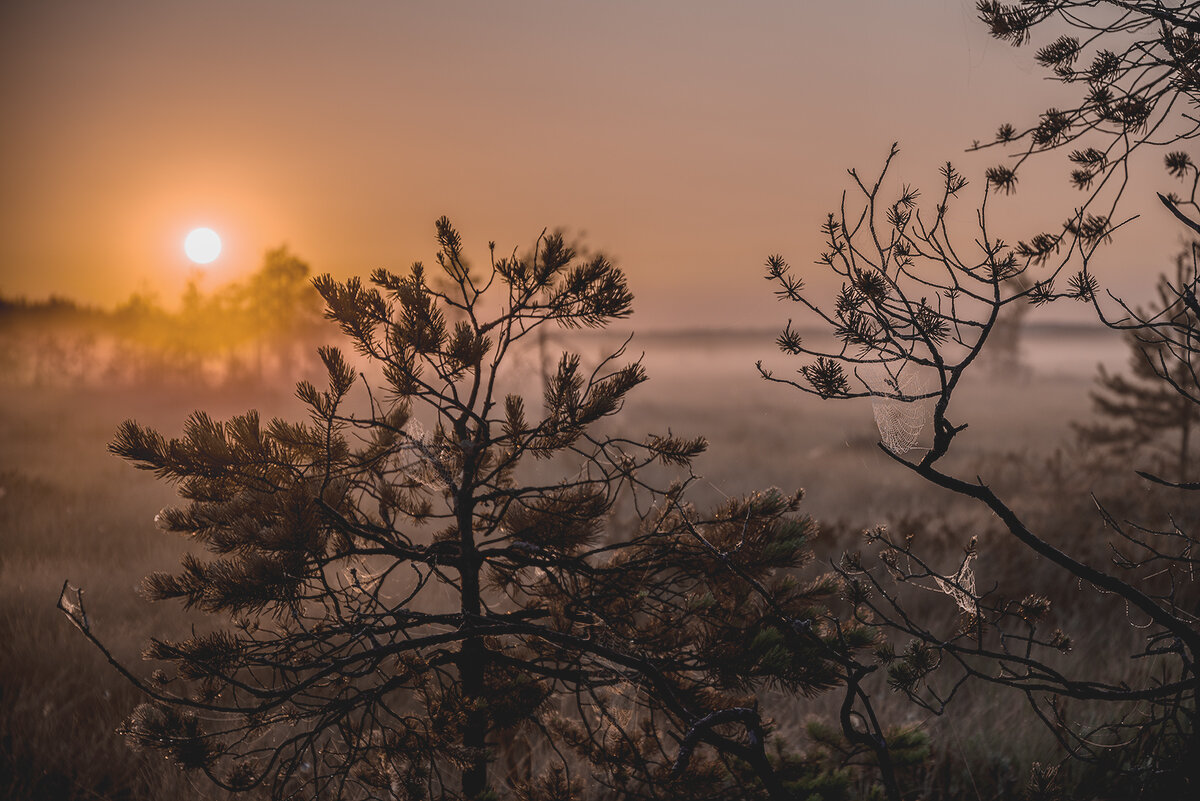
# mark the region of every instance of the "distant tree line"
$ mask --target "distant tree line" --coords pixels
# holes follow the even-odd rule
[[[196,280],[189,283],[176,310],[169,309],[150,293],[135,293],[111,311],[84,305],[56,295],[44,301],[0,298],[0,382],[23,385],[61,385],[102,383],[191,382],[222,383],[249,379],[259,380],[278,374],[292,375],[301,362],[309,361],[320,338],[329,333],[320,316],[320,299],[312,285],[310,266],[284,246],[267,251],[258,269],[245,279],[204,292]]]

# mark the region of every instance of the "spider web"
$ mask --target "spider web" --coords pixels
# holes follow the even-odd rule
[[[958,571],[946,579],[936,576],[934,578],[939,590],[953,599],[963,612],[974,615],[978,615],[978,607],[976,601],[976,590],[975,575],[971,565],[978,553],[970,550],[966,555]]]
[[[896,368],[888,364],[871,364],[861,369],[861,377],[872,397],[873,416],[883,445],[892,453],[901,455],[917,447],[927,423],[932,416],[932,399],[919,397],[928,391],[928,381],[911,365],[902,365]]]
[[[403,430],[406,441],[403,449],[414,453],[414,461],[408,466],[416,477],[427,487],[441,489],[449,485],[453,471],[451,455],[445,447],[436,443],[434,435],[429,432],[417,420],[411,419]]]

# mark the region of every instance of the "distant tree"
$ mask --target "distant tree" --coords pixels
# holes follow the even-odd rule
[[[1031,307],[1028,303],[1006,305],[999,314],[991,335],[991,347],[981,355],[992,372],[1009,380],[1022,380],[1028,377],[1030,368],[1023,357],[1022,343]],[[1005,283],[1004,292],[1018,294],[1030,289],[1031,276],[1022,276]]]
[[[260,268],[251,276],[248,285],[248,293],[264,326],[279,326],[306,312],[316,311],[319,298],[314,292],[311,282],[311,267],[290,250],[285,244],[265,252]]]
[[[1076,426],[1083,442],[1114,449],[1125,454],[1153,453],[1164,447],[1171,456],[1165,465],[1176,481],[1190,481],[1194,431],[1200,424],[1200,384],[1197,373],[1195,342],[1177,343],[1159,334],[1165,324],[1200,334],[1200,319],[1177,288],[1192,286],[1196,281],[1196,257],[1200,245],[1194,244],[1176,256],[1174,277],[1160,276],[1157,289],[1158,299],[1153,312],[1140,311],[1139,316],[1147,323],[1125,328],[1125,339],[1131,351],[1129,375],[1110,373],[1101,365],[1097,379],[1098,389],[1092,393],[1094,409],[1106,422]]]
[[[884,733],[859,682],[872,668],[855,660],[875,639],[868,627],[840,622],[830,609],[840,585],[828,574],[803,582],[789,572],[810,558],[813,523],[797,513],[799,497],[768,491],[703,514],[683,501],[683,483],[658,487],[659,477],[686,470],[705,441],[654,435],[638,440],[602,434],[601,425],[646,377],[639,362],[620,364],[624,346],[591,368],[566,352],[550,377],[539,416],[509,384],[509,357],[542,326],[597,327],[628,315],[632,300],[623,274],[601,255],[582,260],[560,235],[542,236],[531,255],[495,259],[482,271],[468,265],[458,231],[442,218],[435,278],[418,262],[406,276],[378,269],[368,285],[321,276],[314,282],[334,319],[381,382],[375,386],[338,349],[322,348],[328,388],[300,382],[297,393],[310,410],[308,422],[262,421],[254,411],[221,424],[196,412],[177,440],[127,421],[111,445],[113,452],[177,484],[187,505],[160,513],[161,527],[193,537],[213,558],[186,557],[179,573],[150,575],[145,592],[217,615],[231,624],[178,641],[153,640],[146,654],[165,665],[148,681],[108,658],[151,697],[126,724],[127,737],[230,789],[266,788],[276,798],[583,798],[579,769],[587,767],[608,798],[791,798],[807,786],[845,797],[850,774],[843,762],[766,749],[771,722],[760,713],[757,691],[767,686],[805,695],[843,685],[844,760],[874,759],[890,798],[898,799],[895,770],[923,754],[921,739],[910,732]],[[65,584],[59,607],[107,655],[77,592]],[[634,529],[610,527],[616,505],[638,512]],[[513,767],[499,777],[494,766],[502,754]]]
[[[270,349],[280,356],[280,372],[287,375],[293,367],[293,351],[299,348],[307,349],[311,344],[304,335],[320,315],[320,299],[311,282],[311,269],[309,264],[298,257],[285,244],[266,252],[260,267],[240,289],[247,316],[249,333],[255,344],[257,367],[261,375],[265,352]]]

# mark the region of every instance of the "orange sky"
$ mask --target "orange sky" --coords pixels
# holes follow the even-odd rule
[[[816,227],[841,194],[847,166],[876,169],[893,139],[904,149],[899,175],[934,190],[939,164],[953,158],[981,190],[983,172],[1000,154],[964,155],[971,139],[987,139],[1001,121],[1027,121],[1048,104],[1070,100],[1033,62],[1031,49],[1016,50],[988,38],[968,0],[897,0],[600,2],[302,2],[281,0],[178,2],[7,0],[0,8],[0,294],[42,297],[52,292],[107,306],[146,288],[173,300],[190,271],[180,245],[188,229],[203,224],[222,233],[226,249],[204,280],[211,287],[255,267],[264,249],[286,242],[319,270],[343,276],[430,258],[434,218],[447,213],[482,259],[489,239],[503,250],[527,246],[543,227],[565,227],[616,258],[632,277],[640,328],[775,325],[788,317],[759,276],[765,255],[780,250],[796,265],[809,264],[821,249]],[[1151,267],[1157,273],[1178,240],[1177,230],[1147,198],[1153,189],[1174,189],[1154,156],[1132,188],[1129,209],[1147,214],[1114,248],[1101,271],[1118,290]],[[1047,195],[1070,202],[1063,164],[1047,162],[1045,186],[1025,177],[1013,208],[1039,210]]]

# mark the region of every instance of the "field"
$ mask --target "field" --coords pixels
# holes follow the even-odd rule
[[[187,413],[200,407],[221,418],[254,406],[266,415],[299,416],[299,406],[283,383],[272,388],[40,388],[8,385],[0,395],[0,642],[0,796],[16,799],[140,799],[213,797],[157,760],[130,751],[114,731],[138,696],[54,607],[64,580],[84,589],[92,625],[120,659],[136,664],[144,640],[199,625],[171,606],[154,606],[138,597],[137,584],[147,572],[172,569],[187,544],[154,529],[153,515],[174,497],[170,487],[106,454],[105,446],[119,422],[130,417],[175,434]],[[940,547],[943,566],[951,571],[971,535],[981,536],[980,584],[1009,582],[1074,599],[1058,624],[1071,630],[1078,644],[1066,663],[1129,670],[1120,656],[1137,643],[1120,609],[1109,608],[1079,587],[1037,587],[1055,579],[1028,554],[1001,541],[985,514],[916,482],[879,450],[870,402],[827,403],[763,381],[753,367],[757,358],[786,371],[769,334],[706,334],[640,336],[630,350],[643,352],[650,379],[613,423],[629,435],[663,430],[707,436],[711,447],[698,463],[692,498],[700,505],[769,486],[806,489],[806,509],[825,529],[818,550],[826,558],[858,547],[861,529],[879,522],[905,526],[918,519]],[[1085,492],[1066,500],[1047,490],[1054,451],[1071,447],[1070,421],[1086,419],[1096,362],[1119,368],[1126,358],[1120,340],[1106,333],[1071,329],[1035,329],[1024,342],[1022,367],[983,364],[957,401],[955,420],[969,422],[956,456],[1013,501],[1016,508],[1049,525],[1088,506]],[[953,722],[926,719],[879,686],[880,707],[891,722],[924,725],[934,738],[935,767],[925,778],[927,794],[992,799],[1023,785],[1032,759],[1053,757],[1052,742],[1015,697],[983,692],[971,694]],[[805,718],[830,712],[834,700],[781,699],[769,712],[785,737],[801,737]],[[1104,546],[1095,519],[1085,519],[1050,533],[1051,538],[1090,557],[1103,558]],[[955,614],[951,599],[931,593],[919,603],[929,614]],[[587,358],[595,358],[608,342],[588,338],[577,345]]]

